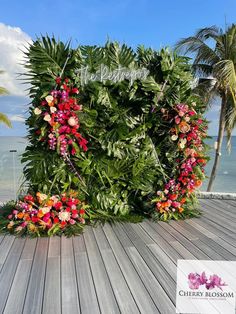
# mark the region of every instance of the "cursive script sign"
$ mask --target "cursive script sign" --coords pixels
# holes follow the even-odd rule
[[[112,70],[107,67],[108,66],[102,64],[99,69],[95,73],[91,73],[88,66],[86,66],[76,70],[76,72],[79,76],[81,83],[81,85],[85,85],[89,83],[87,82],[93,81],[97,81],[102,82],[111,81],[115,83],[126,79],[126,80],[130,81],[131,85],[137,79],[141,80],[145,80],[149,74],[149,70],[143,67],[144,68],[136,69],[131,69],[119,66],[117,69]]]

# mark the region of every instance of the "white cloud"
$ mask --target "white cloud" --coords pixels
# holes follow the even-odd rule
[[[14,122],[23,122],[24,124],[25,120],[25,117],[22,115],[10,115],[8,116],[11,121]]]
[[[0,23],[0,70],[2,70],[6,73],[0,75],[0,86],[5,87],[12,95],[23,96],[27,95],[25,91],[27,85],[24,85],[17,79],[18,73],[22,73],[25,71],[23,66],[21,64],[23,61],[23,52],[29,44],[31,40],[30,36],[25,33],[18,27],[13,27]]]

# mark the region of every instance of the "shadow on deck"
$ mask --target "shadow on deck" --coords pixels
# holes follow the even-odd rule
[[[74,314],[119,313],[143,313],[147,314],[156,313],[170,314],[175,313],[176,271],[176,263],[178,259],[225,260],[236,260],[236,201],[208,200],[201,200],[200,203],[203,213],[202,217],[184,221],[165,223],[155,223],[148,221],[138,224],[118,224],[94,228],[87,228],[82,236],[68,239],[64,237],[33,239],[16,238],[12,236],[0,236],[0,313],[16,314],[21,313],[33,314],[42,313],[49,314],[56,313]]]

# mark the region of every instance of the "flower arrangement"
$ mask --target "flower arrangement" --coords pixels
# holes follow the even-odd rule
[[[201,186],[204,175],[204,167],[207,160],[204,153],[203,141],[206,136],[206,125],[194,109],[196,105],[194,102],[191,104],[176,104],[171,112],[167,114],[165,110],[161,110],[169,122],[174,124],[170,130],[170,140],[174,142],[178,148],[178,156],[176,160],[177,163],[174,175],[164,186],[163,191],[157,191],[157,197],[153,200],[156,204],[156,209],[160,219],[166,220],[172,217],[176,218],[184,212],[186,208],[190,205],[188,201],[195,189]]]
[[[80,147],[83,151],[87,151],[87,145],[88,141],[83,137],[79,131],[80,126],[78,117],[79,113],[82,109],[82,105],[78,105],[78,100],[75,96],[79,95],[79,90],[76,88],[71,86],[69,78],[67,78],[63,81],[58,77],[55,82],[59,88],[52,90],[49,94],[44,97],[40,104],[33,109],[33,112],[39,122],[40,128],[35,130],[35,132],[39,137],[40,141],[48,143],[49,149],[56,150],[61,156],[70,155],[74,155],[78,152]]]
[[[28,234],[32,236],[51,235],[59,235],[63,233],[69,235],[70,233],[77,234],[83,230],[83,226],[89,215],[89,207],[85,203],[81,201],[72,193],[69,195],[66,194],[50,196],[37,191],[36,196],[29,194],[25,196],[15,204],[14,208],[8,216],[9,221],[6,228],[11,233],[17,234],[19,235]]]

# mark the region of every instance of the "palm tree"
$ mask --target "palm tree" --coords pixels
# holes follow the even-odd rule
[[[207,191],[211,191],[216,175],[220,160],[223,137],[226,131],[228,138],[228,147],[230,147],[230,143],[232,132],[236,124],[236,25],[233,24],[224,31],[216,26],[205,28],[198,30],[195,35],[187,38],[181,39],[176,45],[177,50],[183,51],[186,53],[190,53],[194,58],[192,68],[194,73],[199,79],[199,83],[196,89],[208,104],[213,97],[219,96],[221,100],[220,116],[219,121],[218,135],[214,162],[208,186]]]
[[[1,113],[0,114],[0,123],[3,123],[9,127],[11,127],[11,123],[10,121],[5,114]],[[8,92],[4,87],[0,87],[0,95],[8,94]],[[0,71],[0,74],[4,72],[2,71]]]

